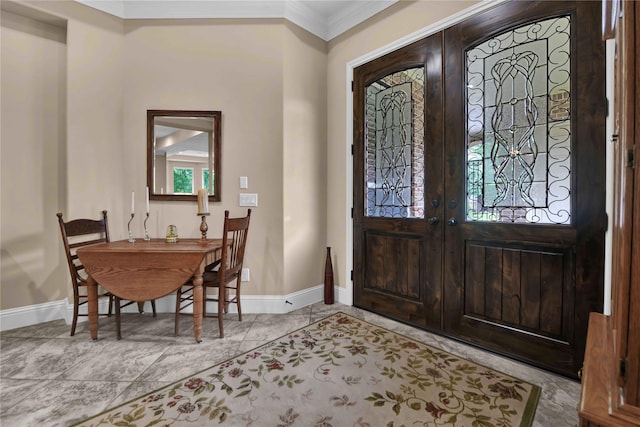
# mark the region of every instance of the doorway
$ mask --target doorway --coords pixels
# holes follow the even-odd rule
[[[600,35],[600,5],[595,2],[508,2],[354,69],[354,217],[354,305],[576,378],[583,359],[589,311],[602,311],[605,216],[605,47]]]

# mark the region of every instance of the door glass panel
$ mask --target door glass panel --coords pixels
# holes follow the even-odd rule
[[[466,195],[467,199],[466,220],[473,221],[553,224],[571,224],[571,216],[570,59],[570,16],[564,16],[530,24],[501,34],[466,50],[466,111],[467,117],[466,148]]]
[[[366,87],[365,112],[365,185],[365,206],[366,216],[396,218],[424,218],[424,67],[418,67],[390,74]]]

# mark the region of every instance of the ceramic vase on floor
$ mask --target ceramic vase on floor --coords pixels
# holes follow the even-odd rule
[[[324,304],[334,304],[334,293],[333,270],[331,256],[331,248],[327,247],[325,267],[324,292]]]

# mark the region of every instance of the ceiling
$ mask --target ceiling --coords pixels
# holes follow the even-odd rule
[[[265,0],[74,0],[91,7],[124,19],[161,19],[184,18],[285,18],[326,41],[330,40],[369,18],[393,4],[399,0],[283,0],[279,1]]]

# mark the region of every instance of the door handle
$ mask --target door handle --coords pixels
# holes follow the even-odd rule
[[[448,225],[451,226],[456,226],[458,223],[456,219],[456,218],[453,217],[448,220]]]
[[[432,217],[428,218],[428,223],[431,225],[435,225],[439,223],[439,218],[437,217]]]

